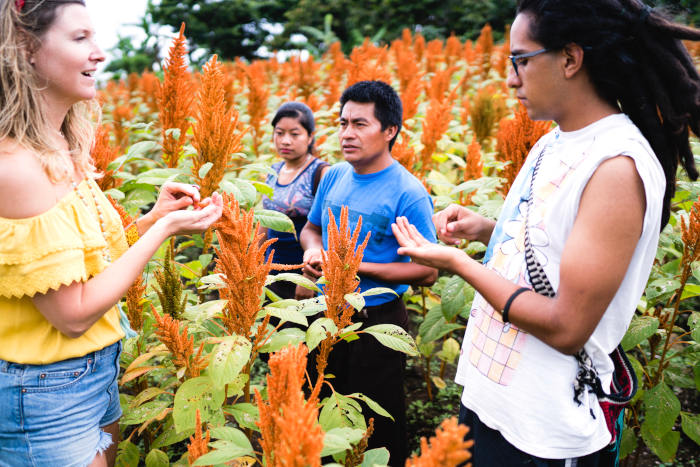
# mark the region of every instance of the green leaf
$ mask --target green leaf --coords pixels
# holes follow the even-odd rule
[[[464,309],[468,306],[467,301],[467,283],[459,276],[456,275],[451,277],[443,289],[441,296],[442,296],[441,311],[446,321],[451,321]]]
[[[686,284],[683,290],[682,297],[681,295],[681,300],[685,300],[693,297],[700,296],[700,285],[696,284]]]
[[[350,293],[344,295],[345,300],[354,308],[358,311],[361,311],[365,306],[365,301],[363,296],[356,292]]]
[[[364,434],[364,430],[345,427],[338,427],[327,431],[324,435],[324,447],[321,456],[329,456],[340,453],[352,448],[352,445],[359,443]]]
[[[302,329],[296,328],[284,328],[274,333],[266,343],[266,344],[259,349],[259,352],[264,353],[276,352],[289,345],[296,345],[305,340],[306,334]]]
[[[456,323],[447,323],[441,311],[441,306],[436,306],[429,310],[419,328],[419,335],[425,343],[435,341],[455,330],[464,328],[464,326]]]
[[[129,404],[129,408],[134,408],[139,406],[145,402],[152,399],[157,396],[161,394],[165,393],[165,391],[158,387],[150,387],[145,389],[132,399]]]
[[[623,459],[633,452],[637,449],[638,441],[637,437],[633,428],[626,426],[625,425],[622,435],[620,447],[620,459]]]
[[[204,179],[204,178],[214,165],[212,162],[207,162],[201,166],[198,172],[198,175],[199,179]]]
[[[124,200],[121,201],[122,205],[128,210],[133,208],[137,209],[156,201],[157,195],[154,188],[136,188],[128,192]]]
[[[153,141],[141,141],[129,146],[126,156],[127,159],[137,157],[146,157],[147,154],[158,149],[159,145]]]
[[[202,277],[199,282],[200,284],[199,288],[213,288],[217,289],[225,287],[226,285],[221,273],[216,273]]]
[[[293,233],[296,237],[296,232],[292,220],[284,214],[273,210],[260,209],[255,211],[254,215],[255,221],[259,222],[260,226],[283,232]]]
[[[355,340],[358,338],[355,331],[360,328],[363,324],[362,322],[358,322],[350,325],[340,330],[339,337],[340,337],[348,341]],[[350,336],[352,336],[350,340],[345,339]]]
[[[392,294],[398,297],[398,295],[393,289],[385,287],[375,287],[360,293],[361,296],[364,297],[379,295],[384,294]]]
[[[321,412],[319,416],[319,422],[325,433],[333,428],[340,427],[351,427],[366,430],[366,424],[359,401],[349,397],[334,392],[331,396],[323,400],[321,404]]]
[[[146,455],[145,461],[146,467],[170,467],[169,456],[164,452],[158,449],[153,449]]]
[[[120,190],[115,188],[113,188],[104,192],[105,195],[108,195],[117,201],[120,201],[125,198],[125,194]]]
[[[448,363],[453,363],[460,353],[460,344],[455,339],[450,337],[444,341],[441,351],[437,353],[439,359]]]
[[[163,431],[155,440],[151,446],[153,448],[159,448],[171,445],[186,439],[194,433],[194,428],[180,432],[176,431],[172,417],[168,417],[163,429]]]
[[[628,329],[622,341],[622,346],[625,351],[630,350],[650,337],[656,332],[659,326],[659,322],[658,318],[651,316],[643,316],[635,315],[632,320]]]
[[[414,340],[405,330],[398,326],[390,324],[380,324],[362,330],[362,332],[372,335],[381,343],[385,346],[392,349],[406,354],[412,356],[417,356],[418,352]]]
[[[363,401],[367,404],[369,408],[379,415],[389,418],[393,421],[394,420],[390,413],[383,408],[375,401],[369,397],[361,393],[354,393],[347,396],[349,397],[353,397]]]
[[[155,168],[141,173],[136,176],[136,182],[141,184],[156,185],[160,186],[161,185],[168,181],[174,180],[180,176],[185,177],[181,169],[175,168]]]
[[[128,440],[121,441],[118,446],[118,451],[115,465],[118,467],[130,467],[135,466],[139,464],[140,456],[140,452],[137,446],[132,443]]]
[[[655,435],[652,428],[653,424],[647,420],[642,423],[641,430],[642,438],[651,451],[658,456],[661,461],[666,462],[671,462],[676,454],[680,438],[680,432],[676,431],[669,431],[661,436]]]
[[[237,423],[244,428],[249,428],[259,432],[259,429],[255,423],[259,418],[259,412],[256,405],[249,403],[240,403],[230,406],[225,406],[226,411],[233,415]]]
[[[223,337],[222,342],[218,344],[212,352],[211,360],[208,369],[209,375],[216,388],[222,388],[227,384],[234,380],[245,366],[250,358],[252,345],[246,338],[236,335]]]
[[[700,343],[700,312],[692,312],[688,319],[688,325],[691,331],[691,337],[695,342]]]
[[[384,466],[388,465],[390,455],[389,451],[385,448],[377,448],[366,451],[364,454],[363,461],[360,467],[365,467]]]
[[[666,384],[662,382],[650,390],[646,392],[643,399],[645,411],[645,421],[648,425],[648,428],[655,437],[661,438],[672,429],[680,412],[680,403],[677,397]]]
[[[681,413],[681,426],[684,433],[697,444],[700,445],[700,414]]]
[[[121,424],[126,425],[140,424],[159,415],[164,410],[170,406],[170,401],[157,400],[159,401],[155,401],[147,402],[140,406],[135,408],[126,410],[120,421]]]
[[[265,183],[260,182],[256,181],[253,181],[251,182],[257,191],[269,197],[269,198],[273,198],[274,194],[274,189]]]
[[[332,335],[337,332],[337,328],[333,320],[324,317],[316,320],[311,324],[306,332],[306,344],[310,351],[316,348],[322,340],[326,339],[328,331]]]
[[[180,432],[194,428],[195,424],[196,410],[199,409],[202,423],[209,422],[215,426],[223,425],[224,419],[221,407],[225,397],[223,388],[217,387],[213,382],[211,378],[207,376],[202,376],[186,380],[176,392],[173,411],[173,416],[176,430]]]
[[[284,306],[284,302],[277,302],[267,305],[264,309],[265,313],[278,318],[282,321],[294,323],[307,327],[308,323],[307,317],[299,311],[295,303],[293,306]]]
[[[230,427],[217,427],[210,431],[211,437],[218,440],[210,443],[211,447],[217,449],[197,459],[195,466],[202,465],[222,464],[239,457],[246,456],[254,456],[254,451],[250,442],[246,436],[241,430]]]
[[[265,284],[266,286],[279,281],[287,281],[303,287],[307,289],[315,291],[320,293],[321,289],[311,280],[307,278],[300,274],[292,273],[281,273],[274,275],[268,275]]]
[[[221,314],[227,303],[227,300],[211,300],[198,305],[188,306],[183,314],[189,321],[200,323],[211,319]]]

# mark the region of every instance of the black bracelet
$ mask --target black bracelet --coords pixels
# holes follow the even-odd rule
[[[510,307],[515,298],[522,293],[531,290],[531,289],[525,287],[521,287],[514,292],[508,299],[503,309],[502,314],[502,322],[506,323],[510,322],[509,317],[509,313]]]

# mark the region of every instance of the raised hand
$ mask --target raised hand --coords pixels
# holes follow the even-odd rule
[[[424,238],[418,230],[404,217],[398,217],[392,226],[392,230],[400,246],[397,252],[401,255],[405,255],[410,256],[413,262],[443,270],[454,272],[460,261],[466,261],[470,260],[466,253],[459,249],[433,243]]]
[[[205,231],[215,222],[220,218],[223,207],[223,199],[216,191],[211,198],[207,198],[197,203],[198,205],[194,210],[173,210],[167,214],[158,221],[166,224],[168,233],[171,235],[200,233]]]
[[[433,215],[433,221],[436,227],[438,238],[445,243],[454,245],[459,244],[462,239],[481,241],[483,243],[488,244],[495,222],[482,216],[463,206],[452,204],[445,209]]]

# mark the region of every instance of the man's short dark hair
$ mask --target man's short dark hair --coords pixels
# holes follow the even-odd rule
[[[374,115],[380,123],[382,131],[391,126],[397,126],[397,132],[389,143],[389,149],[391,150],[401,129],[403,112],[401,100],[395,90],[388,84],[381,81],[360,81],[347,88],[343,93],[340,99],[341,109],[341,114],[346,102],[351,101],[361,103],[374,103]]]

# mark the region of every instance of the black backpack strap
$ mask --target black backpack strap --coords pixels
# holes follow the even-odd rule
[[[325,161],[321,161],[314,170],[312,181],[312,194],[314,197],[317,191],[320,182],[324,166],[325,168],[331,165]]]

